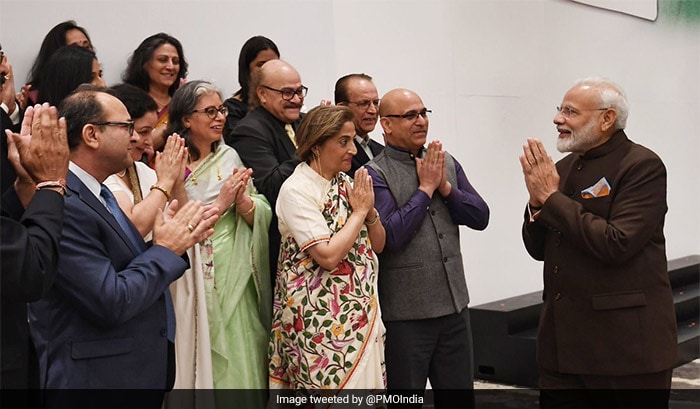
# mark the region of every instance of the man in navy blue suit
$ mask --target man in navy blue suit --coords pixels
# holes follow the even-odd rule
[[[146,244],[133,226],[115,204],[114,199],[102,183],[108,176],[131,166],[130,141],[133,134],[133,123],[124,105],[115,97],[95,89],[78,90],[62,102],[58,112],[66,118],[68,146],[71,152],[65,199],[65,212],[58,268],[53,288],[46,297],[30,306],[30,326],[39,358],[41,385],[45,389],[46,407],[103,406],[106,402],[123,407],[160,407],[164,391],[172,387],[174,376],[173,356],[174,316],[168,288],[170,283],[180,277],[188,267],[188,261],[182,257],[188,247],[212,234],[216,216],[203,208],[199,202],[188,202],[174,212],[178,204],[174,201],[164,215],[159,212],[153,231],[153,243]],[[139,393],[122,392],[105,395],[106,389],[140,389]],[[103,392],[68,392],[76,389],[96,389]]]

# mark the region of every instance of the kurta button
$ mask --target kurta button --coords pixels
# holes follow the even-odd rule
[[[555,301],[556,301],[560,300],[561,296],[561,293],[557,293],[555,297]]]
[[[553,273],[556,274],[558,273],[558,267],[556,264],[553,269]]]
[[[444,238],[444,234],[441,233],[438,235],[439,239],[443,239]]]
[[[436,212],[433,210],[432,212],[431,210],[431,215],[434,216],[435,216]]]
[[[583,164],[581,163],[579,163],[577,169],[578,171],[579,169],[579,171],[583,169]]]
[[[162,337],[166,337],[167,335],[167,333],[166,329],[162,329],[160,332],[160,334]]]
[[[448,259],[446,256],[444,259],[443,257],[443,262],[445,262],[445,264],[448,260]]]

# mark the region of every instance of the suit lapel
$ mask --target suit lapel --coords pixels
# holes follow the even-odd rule
[[[370,139],[369,146],[371,151],[375,157],[382,151],[384,147],[379,143],[375,141],[372,139]]]
[[[355,171],[369,161],[369,158],[359,142],[358,143],[355,139],[354,144],[355,144],[357,153],[352,157],[352,166],[350,174],[353,178]]]
[[[267,123],[269,128],[273,131],[273,135],[269,135],[273,143],[277,150],[277,155],[278,157],[282,150],[288,157],[284,160],[296,157],[296,149],[286,132],[285,128],[285,123],[281,122],[265,109],[261,107],[254,110],[251,114],[260,115],[263,120]],[[295,124],[299,124],[296,122],[291,124],[296,131]],[[277,160],[281,159],[279,156]]]
[[[66,182],[67,184],[69,195],[75,195],[84,203],[104,219],[121,239],[132,251],[135,255],[139,255],[144,249],[135,249],[131,241],[123,230],[119,225],[114,217],[92,192],[80,180],[76,175],[69,171]]]

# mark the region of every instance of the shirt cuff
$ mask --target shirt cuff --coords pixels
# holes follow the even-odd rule
[[[19,108],[15,102],[15,109],[12,114],[9,114],[9,107],[3,102],[1,103],[0,104],[0,108],[6,112],[7,113],[8,113],[10,119],[13,125],[15,125],[19,123],[20,116],[19,113]]]

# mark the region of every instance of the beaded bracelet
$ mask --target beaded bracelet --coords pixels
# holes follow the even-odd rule
[[[154,190],[155,189],[161,191],[166,197],[167,201],[169,201],[171,200],[171,196],[167,189],[157,184],[155,184],[150,187],[150,190]]]

